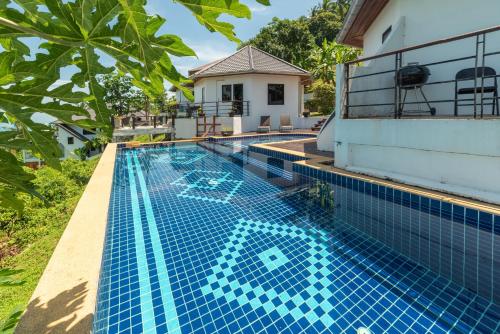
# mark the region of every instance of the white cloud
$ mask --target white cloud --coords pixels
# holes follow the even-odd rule
[[[250,9],[252,13],[257,14],[261,13],[268,12],[270,8],[269,6],[257,5],[252,5],[248,7]]]
[[[198,58],[190,57],[173,57],[173,62],[179,72],[186,75],[190,69],[224,58],[230,55],[236,51],[231,48],[226,46],[222,46],[216,47],[212,44],[204,43],[193,43],[187,42],[186,44],[190,46],[197,54]]]

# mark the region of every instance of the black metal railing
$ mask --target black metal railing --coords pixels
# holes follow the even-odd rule
[[[479,118],[500,117],[498,84],[500,68],[500,25],[491,28],[402,49],[356,60],[344,64],[343,109],[343,118],[365,118],[388,117],[398,118],[419,117],[470,117]],[[411,69],[418,67],[429,73],[429,78],[409,85],[403,76]]]
[[[172,115],[163,114],[161,115],[131,115],[127,116],[115,117],[112,120],[114,130],[115,129],[119,129],[128,128],[135,129],[139,127],[150,127],[154,128],[161,127],[175,127],[175,121],[176,117],[172,113]]]
[[[250,108],[249,101],[219,101],[215,102],[186,103],[177,104],[169,107],[168,112],[189,117],[204,116],[229,117],[233,117],[250,116]]]

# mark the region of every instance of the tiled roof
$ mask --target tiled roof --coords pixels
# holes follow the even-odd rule
[[[278,74],[293,75],[309,77],[310,73],[302,69],[279,58],[269,54],[252,46],[247,46],[228,57],[212,63],[199,67],[199,71],[191,70],[191,77],[195,79],[199,78],[235,74],[259,73]]]

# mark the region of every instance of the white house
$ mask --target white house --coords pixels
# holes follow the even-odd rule
[[[223,126],[231,127],[235,134],[255,131],[260,123],[261,116],[271,116],[271,129],[278,130],[280,123],[280,115],[288,114],[295,128],[311,128],[319,119],[303,117],[303,108],[304,85],[310,81],[310,73],[294,65],[251,46],[247,46],[226,58],[199,67],[190,71],[190,77],[194,83],[194,92],[196,111],[201,110],[211,120],[213,115],[217,116],[217,122]],[[181,102],[182,96],[177,101]]]
[[[364,49],[364,56],[359,61],[337,67],[337,95],[335,116],[322,130],[319,136],[320,149],[335,150],[335,166],[352,171],[395,180],[401,182],[500,204],[500,120],[498,108],[498,76],[500,69],[500,20],[496,13],[500,13],[500,1],[494,0],[471,1],[467,0],[354,0],[338,40],[342,43]],[[428,72],[429,76],[402,76],[409,70]]]
[[[62,159],[75,158],[79,157],[73,152],[77,149],[83,148],[87,142],[92,140],[97,136],[94,132],[86,130],[77,126],[67,124],[60,122],[51,123],[55,126],[56,131],[55,135],[63,153]],[[91,150],[88,155],[89,157],[98,153],[97,150]]]

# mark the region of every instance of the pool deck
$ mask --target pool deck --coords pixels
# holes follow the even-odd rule
[[[333,152],[324,151],[320,151],[317,146],[317,140],[313,138],[313,139],[296,140],[288,142],[267,144],[268,146],[289,151],[304,153],[305,154],[328,158],[333,160],[334,156]]]

